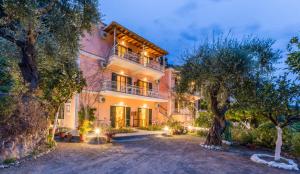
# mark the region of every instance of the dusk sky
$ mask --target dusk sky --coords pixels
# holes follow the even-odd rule
[[[286,46],[290,38],[300,33],[300,0],[102,0],[100,6],[101,12],[105,15],[103,19],[106,24],[112,21],[116,21],[121,24],[153,42],[169,52],[168,59],[173,63],[180,63],[179,58],[183,51],[192,47],[213,33],[220,32],[228,33],[230,30],[234,36],[240,37],[248,35],[252,35],[264,38],[271,38],[276,40],[275,47],[280,49],[286,52]]]

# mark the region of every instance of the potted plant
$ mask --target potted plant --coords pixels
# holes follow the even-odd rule
[[[82,124],[79,126],[79,132],[80,138],[80,142],[84,142],[85,141],[85,137],[88,132],[92,130],[92,126],[90,121],[88,120],[83,120]]]
[[[85,137],[88,132],[92,130],[92,123],[95,119],[95,113],[96,109],[88,106],[86,107],[82,106],[82,107],[78,113],[79,119],[79,126],[78,128],[80,137],[80,141],[83,142],[85,141]]]
[[[109,143],[111,143],[112,138],[115,136],[116,132],[113,128],[109,127],[110,128],[106,128],[104,131],[104,134],[106,138],[106,142]]]

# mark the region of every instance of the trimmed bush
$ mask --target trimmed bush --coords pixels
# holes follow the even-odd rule
[[[292,149],[292,154],[298,157],[300,157],[300,133],[294,133],[292,140],[292,146],[291,151]]]

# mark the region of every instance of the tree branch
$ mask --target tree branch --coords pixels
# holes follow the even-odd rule
[[[59,1],[57,0],[52,0],[49,4],[44,7],[38,9],[36,12],[37,15],[43,15],[47,13],[51,10],[52,10],[53,6]]]
[[[4,40],[5,39],[10,42],[15,44],[19,47],[22,47],[26,44],[22,41],[18,40],[14,37],[7,33],[9,32],[5,31],[5,29],[1,28],[0,29],[0,38],[1,36]]]
[[[300,122],[300,116],[298,115],[294,116],[289,116],[285,122],[281,125],[279,126],[282,128],[287,126],[291,124],[291,123]]]

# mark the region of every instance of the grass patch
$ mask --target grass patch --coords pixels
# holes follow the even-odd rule
[[[150,125],[152,126],[144,127],[139,127],[138,129],[142,130],[153,131],[161,131],[163,127],[164,126],[154,125]]]
[[[3,162],[3,163],[9,165],[7,164],[15,163],[16,162],[16,158],[8,158],[9,159],[5,159]]]

